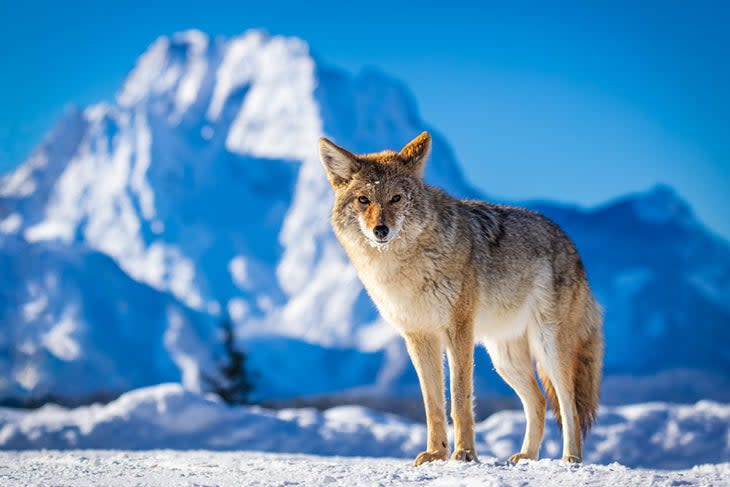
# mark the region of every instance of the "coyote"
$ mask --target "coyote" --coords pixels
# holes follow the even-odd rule
[[[431,147],[431,138],[425,131],[398,152],[388,151],[357,156],[322,137],[319,143],[320,157],[335,195],[331,221],[334,231],[383,317],[402,334],[419,379],[427,418],[427,449],[416,457],[414,465],[449,458],[445,411],[443,355],[445,349],[450,369],[451,406],[455,443],[452,459],[477,462],[473,426],[473,358],[475,342],[484,344],[498,373],[515,390],[523,406],[527,423],[522,448],[508,460],[537,459],[544,432],[545,400],[534,375],[533,361],[563,433],[563,461],[582,462],[582,438],[596,417],[603,353],[601,310],[592,296],[583,266],[574,244],[554,222],[530,210],[475,201],[459,200],[424,182],[422,175]]]

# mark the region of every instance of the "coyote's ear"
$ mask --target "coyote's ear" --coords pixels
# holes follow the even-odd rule
[[[319,148],[320,158],[326,170],[329,181],[333,187],[337,187],[348,182],[356,172],[360,170],[360,164],[352,153],[338,146],[326,138],[322,137],[319,141]]]
[[[424,170],[426,161],[430,155],[431,149],[431,138],[428,132],[423,132],[410,142],[400,151],[399,156],[414,173],[420,176],[422,175]]]

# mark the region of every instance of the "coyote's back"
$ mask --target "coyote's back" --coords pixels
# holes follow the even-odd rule
[[[417,457],[416,464],[448,456],[444,407],[442,353],[446,350],[451,370],[452,416],[455,428],[455,458],[463,460],[477,459],[474,450],[472,399],[473,348],[476,341],[485,345],[498,373],[511,385],[523,403],[528,425],[521,450],[510,459],[537,458],[544,428],[545,400],[536,381],[532,363],[536,362],[540,378],[563,427],[563,459],[580,462],[582,435],[594,419],[598,402],[602,357],[601,313],[589,289],[584,267],[573,243],[555,223],[530,210],[457,199],[423,182],[422,171],[430,150],[430,137],[425,132],[398,152],[389,151],[357,156],[322,138],[319,151],[335,194],[332,222],[336,234],[381,314],[402,334],[419,377],[427,415],[429,436],[427,450]]]

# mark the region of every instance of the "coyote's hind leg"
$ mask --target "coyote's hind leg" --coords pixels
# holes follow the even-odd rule
[[[485,343],[495,369],[500,375],[516,392],[522,403],[526,419],[526,430],[521,450],[510,457],[509,461],[515,463],[522,459],[537,459],[544,432],[545,410],[545,400],[536,381],[527,338],[523,336],[519,338],[504,342]]]

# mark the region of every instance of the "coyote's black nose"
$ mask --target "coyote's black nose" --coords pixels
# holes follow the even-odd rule
[[[387,236],[389,232],[389,228],[387,226],[383,225],[378,225],[374,227],[373,232],[376,237],[377,238],[382,240],[383,239]]]

